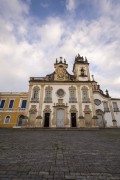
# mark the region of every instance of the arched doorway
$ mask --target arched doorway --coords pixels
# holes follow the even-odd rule
[[[104,113],[103,111],[99,109],[100,110],[96,110],[96,113],[98,118],[97,122],[98,120],[98,126],[101,128],[105,127],[104,126],[104,115],[103,117]]]
[[[60,108],[57,110],[56,119],[56,127],[64,127],[64,109]]]
[[[102,114],[99,114],[97,115],[98,119],[98,125],[100,128],[104,127],[103,122],[103,118]]]
[[[18,119],[18,126],[22,126],[22,124],[24,117],[23,115],[20,115]]]

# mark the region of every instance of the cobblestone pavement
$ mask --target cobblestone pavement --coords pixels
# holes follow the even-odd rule
[[[8,179],[13,180],[21,180],[25,179],[42,180],[46,179],[51,180],[86,180],[120,180],[120,129],[111,129],[92,131],[79,131],[51,130],[29,129],[0,129],[0,180]]]

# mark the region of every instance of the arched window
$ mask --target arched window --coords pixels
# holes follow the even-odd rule
[[[22,114],[20,117],[19,115],[18,122],[18,126],[21,126],[22,124],[22,120],[23,122],[24,116]]]
[[[54,89],[50,86],[47,86],[45,90],[45,96],[44,103],[52,103],[52,89]]]
[[[37,100],[39,97],[39,91],[38,90],[34,90],[33,97],[33,98]]]
[[[74,86],[70,86],[72,87],[69,87],[69,102],[72,103],[76,103],[77,102],[76,93],[76,88]]]
[[[110,111],[109,108],[108,103],[109,102],[105,101],[103,103],[104,108],[104,112],[109,112]]]
[[[38,102],[39,100],[39,94],[40,88],[37,86],[36,86],[33,88],[32,99],[30,99],[34,102]]]
[[[85,86],[83,86],[82,89],[82,102],[87,102],[85,103],[90,102],[90,100],[88,92],[88,88]]]
[[[7,124],[11,123],[10,122],[10,116],[6,116],[5,121],[4,123]]]

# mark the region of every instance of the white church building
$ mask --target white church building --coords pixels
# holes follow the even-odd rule
[[[22,126],[30,127],[53,128],[90,128],[99,127],[103,128],[110,127],[120,127],[120,99],[110,97],[108,91],[104,94],[100,87],[94,79],[93,77],[91,81],[89,69],[89,64],[86,58],[85,59],[78,54],[75,59],[73,66],[73,73],[72,75],[67,72],[68,65],[65,60],[61,56],[59,60],[57,58],[54,67],[55,69],[53,73],[49,74],[44,77],[30,77],[28,94],[27,101],[27,105],[25,111],[25,115],[23,119]]]

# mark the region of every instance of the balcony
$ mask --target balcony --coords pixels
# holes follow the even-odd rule
[[[69,98],[69,103],[77,103],[77,98]]]
[[[83,98],[82,101],[82,103],[90,103],[90,98]]]
[[[109,108],[104,108],[104,112],[110,112]]]
[[[39,103],[39,98],[31,98],[31,103]]]
[[[113,108],[114,112],[119,112],[119,108]]]
[[[45,98],[44,101],[44,103],[52,103],[52,98]]]

